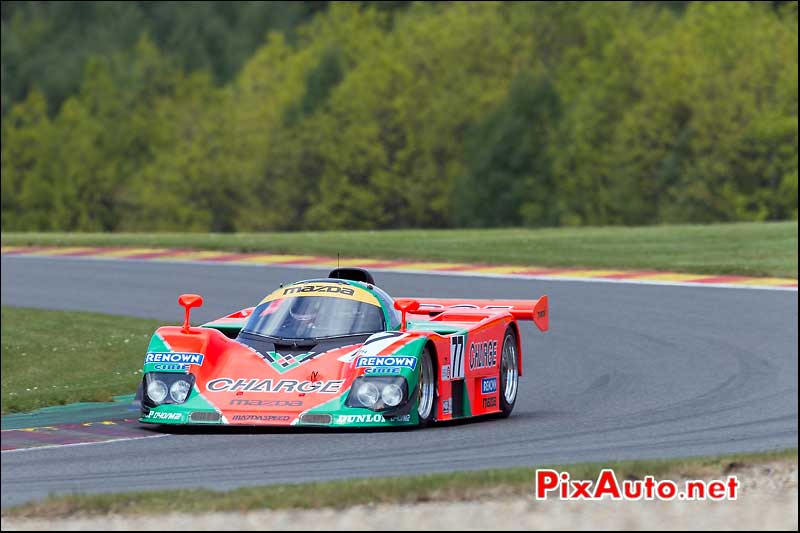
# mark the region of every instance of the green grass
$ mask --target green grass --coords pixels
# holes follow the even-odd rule
[[[76,514],[161,514],[175,512],[190,513],[224,511],[238,512],[261,509],[312,508],[332,507],[341,508],[362,504],[397,503],[474,499],[491,490],[493,495],[502,494],[531,496],[533,489],[533,468],[515,468],[389,478],[380,478],[297,484],[286,484],[243,488],[226,491],[198,489],[120,493],[113,494],[52,496],[42,501],[4,509],[3,517],[36,518],[54,518],[72,516]],[[779,461],[797,461],[797,449],[784,451],[669,460],[627,461],[544,467],[562,471],[569,471],[572,479],[595,479],[602,468],[612,468],[619,479],[652,475],[658,479],[721,477],[745,465]]]
[[[141,376],[142,362],[151,334],[161,324],[156,321],[89,313],[36,310],[3,306],[0,310],[2,337],[2,385],[2,413],[28,411],[42,407],[84,401],[111,401],[113,396],[135,392]]]
[[[583,267],[660,270],[708,274],[737,274],[759,276],[797,277],[798,223],[794,222],[634,227],[598,227],[541,229],[436,230],[352,231],[285,233],[248,233],[226,234],[174,233],[2,233],[2,245],[138,246],[173,247],[253,252],[304,254],[331,256],[395,259],[407,259],[555,267]]]

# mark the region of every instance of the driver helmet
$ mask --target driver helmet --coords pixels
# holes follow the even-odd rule
[[[296,298],[296,302],[295,300],[290,308],[290,314],[293,319],[299,322],[310,322],[316,316],[317,306],[312,303],[310,298]]]

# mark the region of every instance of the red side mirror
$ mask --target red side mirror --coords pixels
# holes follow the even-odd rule
[[[194,294],[182,294],[178,299],[178,304],[185,308],[185,317],[183,326],[183,330],[185,333],[189,333],[190,323],[190,310],[195,307],[200,307],[203,303],[203,299],[200,295]]]
[[[406,314],[409,312],[413,312],[418,310],[420,306],[419,301],[412,299],[399,299],[395,300],[394,307],[401,311],[401,331],[406,331]]]

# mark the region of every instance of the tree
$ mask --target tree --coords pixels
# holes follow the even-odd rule
[[[32,90],[24,101],[14,106],[2,122],[2,224],[4,229],[55,229],[48,216],[53,204],[52,184],[46,168],[46,156],[51,150],[52,127],[47,115],[47,107],[44,95],[37,90]]]
[[[507,99],[500,107],[472,129],[467,137],[466,155],[468,172],[458,181],[454,196],[454,221],[456,225],[477,227],[508,226],[524,224],[538,226],[558,224],[557,184],[553,172],[550,150],[560,115],[560,103],[554,88],[548,79],[542,75],[534,76],[526,72],[518,76],[511,85]]]

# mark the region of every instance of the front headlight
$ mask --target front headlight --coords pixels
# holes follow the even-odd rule
[[[170,388],[170,398],[176,403],[183,403],[186,399],[190,390],[191,390],[191,386],[188,381],[182,380],[176,380]]]
[[[381,394],[381,398],[385,404],[389,407],[395,407],[400,404],[403,398],[403,392],[401,388],[397,384],[392,383],[385,385],[382,389]]]
[[[144,394],[142,400],[142,406],[151,408],[159,405],[170,404],[182,404],[187,400],[195,381],[195,376],[190,373],[164,372],[147,372],[144,377]]]
[[[354,381],[347,399],[345,405],[349,407],[365,408],[375,411],[383,411],[400,407],[408,398],[408,385],[405,378],[401,376],[360,376]]]
[[[372,383],[363,380],[356,388],[356,397],[362,405],[369,408],[373,408],[378,402],[381,396],[377,387],[377,386]]]
[[[150,399],[157,404],[163,402],[167,395],[167,386],[163,381],[159,380],[152,380],[147,387],[147,394]]]

